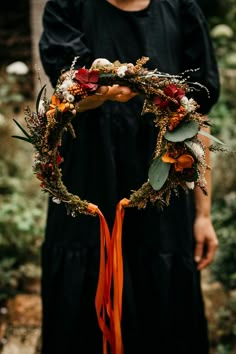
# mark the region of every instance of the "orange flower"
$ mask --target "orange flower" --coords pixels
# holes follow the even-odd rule
[[[185,107],[180,106],[177,111],[178,112],[174,112],[170,119],[168,126],[168,129],[171,131],[173,131],[179,124],[183,119],[185,116],[186,112],[184,108]]]
[[[166,163],[169,163],[174,164],[175,171],[177,172],[181,172],[185,169],[192,168],[194,163],[194,159],[191,155],[187,154],[183,154],[176,158],[171,157],[168,153],[167,153],[162,156],[162,161]]]
[[[54,95],[51,98],[50,108],[46,113],[47,117],[50,116],[54,116],[54,114],[56,110],[57,109],[62,112],[63,112],[69,109],[69,107],[67,107],[65,103],[61,103],[59,98]]]

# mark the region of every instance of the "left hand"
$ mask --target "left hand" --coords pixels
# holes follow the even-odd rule
[[[94,94],[87,97],[83,99],[79,102],[79,112],[82,112],[87,110],[94,109],[100,106],[106,101],[110,100],[113,101],[122,102],[126,102],[137,95],[138,94],[137,92],[133,92],[129,87],[124,86],[120,86],[115,84],[116,85],[110,86],[100,86]]]
[[[194,224],[194,233],[196,242],[194,256],[195,260],[198,264],[197,269],[200,270],[206,267],[213,261],[218,245],[218,241],[210,216],[201,215],[196,217]]]

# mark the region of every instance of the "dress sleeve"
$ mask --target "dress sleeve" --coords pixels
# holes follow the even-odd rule
[[[51,82],[54,88],[62,69],[67,69],[70,67],[75,56],[79,56],[78,62],[80,66],[82,66],[92,62],[93,59],[90,51],[86,45],[84,39],[84,35],[79,28],[79,20],[75,14],[78,13],[78,8],[74,9],[74,1],[68,0],[48,0],[45,6],[43,16],[43,31],[39,43],[39,51],[43,67]],[[75,6],[82,6],[78,0]]]
[[[191,74],[190,82],[197,82],[206,87],[209,92],[209,96],[205,89],[201,89],[196,85],[190,85],[196,88],[191,95],[200,105],[199,111],[204,114],[208,114],[212,107],[218,100],[220,91],[219,74],[214,50],[209,33],[208,25],[207,21],[195,0],[184,0],[182,3],[182,18],[184,47],[183,60],[183,69],[199,69]]]

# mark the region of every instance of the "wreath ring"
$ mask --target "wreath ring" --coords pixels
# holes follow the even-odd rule
[[[62,74],[58,81],[55,91],[51,99],[47,99],[45,85],[40,91],[36,103],[36,112],[32,112],[28,107],[25,111],[28,132],[15,122],[24,133],[25,137],[13,136],[30,142],[34,146],[35,150],[33,170],[37,177],[41,182],[40,187],[50,195],[55,203],[64,203],[68,213],[75,217],[79,214],[94,214],[89,207],[92,203],[86,200],[82,200],[78,195],[74,195],[68,191],[62,180],[62,174],[60,166],[63,160],[59,152],[63,133],[68,129],[74,138],[75,135],[71,122],[79,111],[80,100],[96,92],[97,86],[118,84],[128,86],[145,97],[142,114],[149,112],[153,113],[154,121],[157,131],[156,145],[148,175],[148,179],[138,190],[132,191],[129,197],[129,206],[135,206],[142,209],[149,201],[162,207],[169,204],[170,198],[172,192],[178,193],[178,187],[182,186],[185,190],[192,189],[198,184],[206,194],[206,184],[204,178],[204,172],[208,167],[205,160],[205,154],[206,148],[198,138],[198,134],[207,135],[201,128],[209,125],[206,117],[197,112],[198,104],[191,98],[187,98],[186,94],[194,90],[181,75],[171,75],[162,73],[157,70],[150,71],[143,66],[150,58],[142,57],[135,64],[123,64],[117,61],[112,63],[105,59],[96,59],[90,69],[82,68],[74,69],[77,58],[74,59],[69,72]],[[197,85],[203,87],[197,83],[193,83]],[[218,140],[211,136],[214,140]]]

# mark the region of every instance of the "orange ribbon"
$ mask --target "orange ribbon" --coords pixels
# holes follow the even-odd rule
[[[99,275],[95,300],[95,307],[99,326],[103,334],[103,354],[107,354],[108,342],[110,346],[110,354],[124,354],[121,329],[122,307],[123,281],[123,267],[122,244],[122,228],[125,210],[124,209],[130,202],[128,199],[124,198],[117,204],[115,220],[111,236],[105,217],[96,205],[89,204],[88,209],[89,213],[97,213],[100,219],[100,256]],[[113,291],[111,297],[111,287],[113,284]]]

